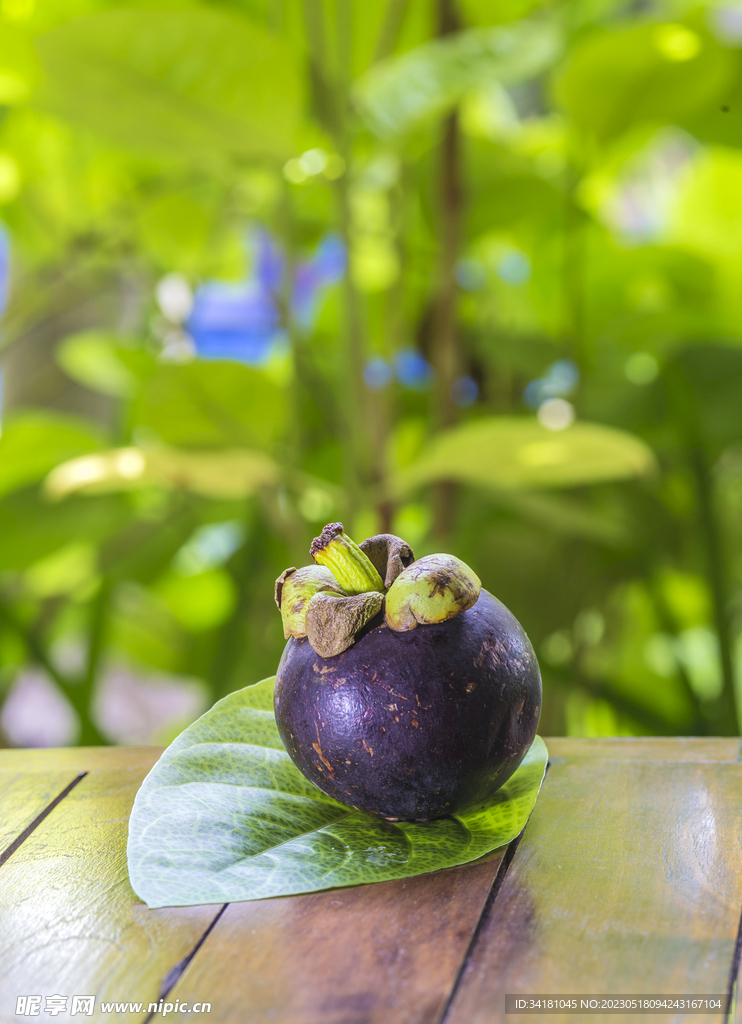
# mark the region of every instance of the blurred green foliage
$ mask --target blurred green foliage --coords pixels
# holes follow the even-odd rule
[[[10,295],[2,326],[2,433],[0,437],[0,684],[5,742],[24,742],[23,715],[69,718],[67,733],[42,728],[39,742],[164,740],[214,698],[273,673],[284,643],[272,583],[285,566],[307,564],[309,541],[327,521],[341,519],[356,539],[387,529],[406,537],[419,555],[445,549],[465,559],[530,632],[544,671],[543,734],[736,734],[742,695],[742,160],[742,7],[732,2],[589,0],[483,2],[479,0],[225,0],[126,4],[93,0],[0,0],[0,221],[10,241]],[[194,318],[217,281],[248,290],[269,279],[264,348],[219,353],[200,342]],[[347,273],[315,280],[329,238],[347,254]]]

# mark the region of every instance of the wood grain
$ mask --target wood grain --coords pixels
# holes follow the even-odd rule
[[[473,864],[399,881],[280,899],[230,905],[169,997],[170,1001],[212,1001],[210,1024],[239,1021],[248,1024],[428,1024],[440,1017],[505,850],[500,850]],[[179,1020],[196,1020],[198,1015],[178,1014]]]
[[[161,982],[171,967],[190,952],[215,916],[217,908],[206,907],[148,910],[129,888],[125,853],[128,816],[137,788],[159,753],[134,747],[127,750],[82,752],[78,761],[71,750],[59,759],[89,772],[0,869],[0,1018],[13,1021],[17,994],[96,994],[96,1015],[85,1020],[143,1019],[144,1015],[100,1014],[100,1000],[142,1000],[145,1004],[158,998]],[[47,1018],[43,1009],[37,1020]],[[66,1015],[48,1019],[67,1020]]]
[[[505,993],[722,993],[727,991],[742,900],[742,766],[736,763],[584,758],[555,759],[523,838],[466,967],[444,1024],[493,1024],[504,1020]],[[552,1024],[584,1017],[565,1015],[547,1017]],[[687,1024],[712,1018],[692,1015],[678,1018]]]

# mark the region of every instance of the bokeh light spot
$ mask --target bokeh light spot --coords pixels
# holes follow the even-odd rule
[[[487,277],[486,269],[484,265],[480,260],[468,258],[460,260],[456,268],[456,278],[460,286],[467,291],[474,291],[481,290],[486,283]]]
[[[538,421],[545,427],[550,430],[556,431],[565,429],[573,423],[575,418],[575,410],[571,403],[561,398],[550,398],[539,407],[537,414]]]
[[[193,307],[194,297],[190,286],[184,275],[177,273],[170,273],[161,278],[156,287],[156,297],[158,305],[163,315],[170,321],[174,323],[182,323],[188,318]]]
[[[469,376],[461,376],[454,381],[451,387],[451,399],[456,406],[463,408],[469,407],[475,403],[479,394],[479,389],[475,380]]]
[[[523,284],[531,278],[531,262],[526,254],[518,250],[510,250],[499,259],[496,266],[496,273],[505,283],[515,286]]]
[[[658,27],[654,36],[655,46],[662,56],[669,61],[676,62],[684,62],[692,59],[700,52],[702,45],[701,40],[697,33],[680,24],[667,24]]]
[[[10,202],[16,198],[20,190],[21,184],[21,178],[20,171],[16,162],[10,155],[4,153],[0,153],[0,203]]]
[[[659,363],[654,356],[646,352],[638,352],[631,355],[626,361],[624,368],[624,374],[631,383],[641,386],[650,384],[656,379],[659,373]]]
[[[390,383],[393,374],[390,365],[381,357],[372,357],[366,364],[364,371],[364,380],[367,386],[372,390],[382,390]]]
[[[395,369],[398,380],[404,386],[412,390],[426,390],[432,378],[432,367],[420,352],[410,349],[406,349],[399,352],[395,359]]]

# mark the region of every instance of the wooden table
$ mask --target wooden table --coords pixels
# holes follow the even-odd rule
[[[125,854],[127,820],[136,790],[160,752],[152,748],[97,748],[48,751],[0,751],[0,905],[0,1020],[18,1022],[32,1017],[16,1014],[17,996],[40,995],[38,1020],[146,1021],[149,1002],[178,1003],[177,1020],[289,1024],[490,1024],[506,1020],[504,994],[729,994],[738,970],[740,911],[742,907],[742,770],[737,739],[550,739],[551,764],[537,805],[521,838],[476,863],[399,882],[233,905],[148,910],[128,885]],[[571,1013],[506,1017],[510,1021],[722,1021],[724,1016],[678,1015],[587,1016]],[[93,1015],[70,1014],[74,995],[96,995]],[[67,1011],[46,1013],[46,996],[67,996]],[[211,1002],[211,1012],[194,1012],[199,1002]],[[142,1002],[142,1009],[104,1006]],[[742,1021],[742,1005],[728,1019]]]

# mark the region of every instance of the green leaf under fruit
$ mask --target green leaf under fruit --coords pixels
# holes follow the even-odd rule
[[[135,892],[151,907],[244,901],[403,878],[472,861],[515,838],[525,826],[544,778],[548,751],[538,736],[515,774],[483,809],[423,824],[409,823],[389,824],[331,800],[306,780],[292,763],[281,742],[273,715],[273,677],[227,696],[177,738],[149,773],[136,798],[130,821],[128,855],[130,879]]]
[[[599,424],[579,422],[562,431],[549,431],[532,418],[498,417],[477,420],[438,434],[417,460],[390,482],[392,492],[400,495],[435,480],[448,479],[499,489],[571,487],[648,475],[656,468],[656,461],[650,448],[639,438],[627,432]]]

